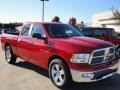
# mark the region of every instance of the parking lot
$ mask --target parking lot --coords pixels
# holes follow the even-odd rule
[[[6,62],[4,57],[4,53],[1,49],[0,47],[0,90],[60,90],[54,86],[51,82],[48,76],[47,70],[45,70],[41,68],[27,62],[22,60],[18,59],[16,65],[10,65],[6,63],[8,62]],[[119,69],[117,74],[110,78],[105,80],[94,83],[76,83],[70,88],[67,90],[106,90],[104,89],[109,90],[120,90],[120,69]]]

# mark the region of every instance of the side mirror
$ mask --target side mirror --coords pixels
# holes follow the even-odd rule
[[[34,38],[41,39],[46,39],[46,37],[43,37],[41,34],[35,33],[31,36]]]

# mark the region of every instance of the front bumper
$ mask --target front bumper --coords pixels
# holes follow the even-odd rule
[[[71,69],[70,69],[73,81],[78,82],[93,82],[97,81],[102,80],[109,77],[114,75],[114,73],[115,75],[118,69],[118,63],[116,63],[116,64],[108,68],[96,71],[88,72],[83,72]]]

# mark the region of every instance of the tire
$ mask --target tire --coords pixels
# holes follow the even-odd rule
[[[6,46],[5,49],[5,55],[6,61],[10,64],[15,64],[16,60],[17,57],[15,56],[10,46]]]
[[[118,59],[120,59],[120,45],[117,45],[115,49],[115,52]]]
[[[117,51],[118,58],[120,58],[120,47]]]
[[[58,87],[59,88],[63,88],[61,89],[66,88],[67,88],[71,86],[72,82],[71,74],[69,68],[59,59],[55,59],[50,63],[49,68],[49,76],[54,85]]]

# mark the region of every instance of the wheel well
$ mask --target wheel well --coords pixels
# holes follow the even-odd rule
[[[68,72],[70,75],[71,81],[72,79],[71,72],[69,66],[65,60],[61,57],[56,55],[55,55],[51,57],[50,56],[48,63],[48,69],[50,64],[53,60],[54,59],[59,59],[64,63],[67,68]]]
[[[62,60],[65,65],[69,68],[68,64],[67,63],[62,57],[55,55],[51,57],[50,57],[48,61],[48,68],[50,63],[53,59],[58,59]]]
[[[10,44],[6,43],[4,49],[6,46],[10,46]]]

